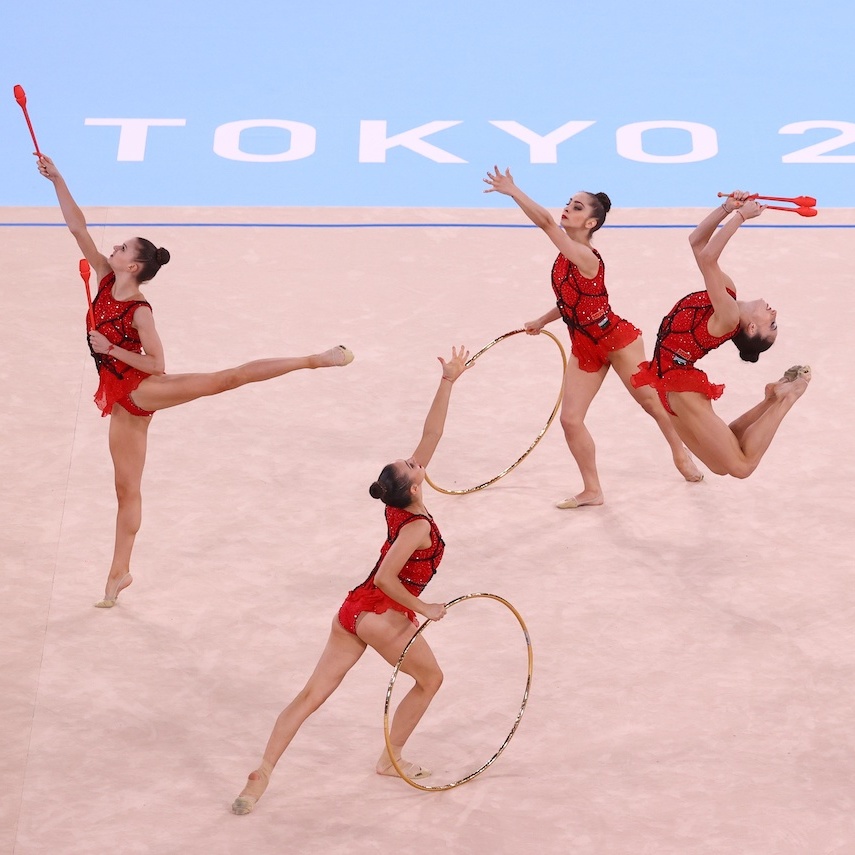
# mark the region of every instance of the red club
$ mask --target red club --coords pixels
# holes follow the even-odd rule
[[[792,203],[795,207],[788,207],[769,205],[766,207],[772,210],[776,210],[792,212],[804,217],[812,217],[817,215],[817,211],[814,206],[816,205],[816,199],[810,196],[784,197],[765,196],[758,194],[752,194],[747,197],[748,200],[764,200],[786,202]],[[730,197],[731,194],[719,192],[717,197]]]
[[[89,262],[85,259],[81,259],[79,263],[79,271],[85,285],[88,305],[88,310],[89,330],[95,329],[95,322],[89,282],[91,272]]]
[[[789,202],[800,207],[815,207],[817,200],[813,197],[808,196],[788,197],[783,197],[765,196],[758,194],[752,194],[746,198],[750,200],[757,200],[755,199],[774,201]],[[730,194],[718,192],[718,197],[728,197]]]
[[[807,206],[787,207],[768,205],[767,208],[773,210],[786,211],[796,213],[803,217],[812,217],[816,216],[818,212],[815,208]]]
[[[22,109],[36,150],[35,153],[37,157],[42,157],[28,113],[27,108],[27,100],[23,87],[19,85],[15,85],[13,89],[15,99]]]

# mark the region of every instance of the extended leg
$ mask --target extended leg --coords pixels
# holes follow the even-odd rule
[[[335,616],[326,646],[311,676],[304,687],[278,716],[264,752],[261,766],[249,775],[247,785],[232,805],[232,811],[237,814],[248,814],[266,789],[274,767],[306,719],[324,703],[340,684],[347,673],[359,659],[367,645],[355,636],[343,629]]]
[[[145,410],[153,411],[179,405],[203,397],[216,395],[252,383],[264,381],[279,377],[296,370],[348,365],[353,359],[353,354],[341,345],[322,353],[303,357],[290,357],[256,360],[237,367],[209,373],[165,375],[156,375],[146,378],[132,394],[133,403]]]

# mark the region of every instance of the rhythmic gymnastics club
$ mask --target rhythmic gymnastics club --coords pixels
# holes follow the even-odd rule
[[[15,99],[22,109],[36,150],[34,154],[39,157],[43,156],[39,148],[33,128],[32,124],[28,115],[26,95],[22,86],[16,84],[13,89]]]
[[[795,207],[787,207],[768,205],[766,207],[771,210],[786,211],[796,213],[803,217],[812,217],[817,216],[817,211],[815,208],[803,206]]]
[[[801,207],[816,207],[817,200],[813,197],[806,196],[790,197],[782,197],[764,196],[757,194],[752,194],[747,197],[748,200],[754,200],[758,199],[774,201],[789,202]],[[730,197],[731,194],[719,192],[717,197]]]
[[[88,308],[89,330],[95,329],[95,321],[89,282],[91,272],[89,262],[85,259],[81,259],[79,263],[79,272],[84,282],[87,296]]]

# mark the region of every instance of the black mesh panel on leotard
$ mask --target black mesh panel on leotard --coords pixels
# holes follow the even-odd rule
[[[445,544],[435,522],[429,517],[420,514],[414,515],[410,514],[410,519],[402,524],[389,529],[378,560],[369,575],[359,588],[372,585],[375,576],[386,554],[398,536],[403,525],[416,519],[427,519],[431,528],[431,547],[415,550],[399,573],[398,578],[402,583],[412,587],[408,590],[416,596],[419,596],[435,574],[443,556]],[[400,509],[387,508],[387,520],[390,513],[395,514],[401,513]],[[415,579],[410,576],[419,575],[423,578]],[[425,571],[430,571],[428,576]]]
[[[563,256],[559,256],[553,266],[552,284],[562,319],[572,329],[576,329],[593,341],[597,342],[597,337],[590,332],[591,327],[596,326],[602,329],[609,325],[609,314],[611,310],[605,285],[601,280],[604,276],[604,266],[601,255],[594,249],[599,264],[597,273],[593,279],[587,279],[578,274],[578,267]],[[566,271],[562,277],[555,269],[562,260],[566,263]],[[572,287],[565,286],[572,281]],[[565,295],[571,299],[565,299]]]
[[[430,520],[432,531],[432,541],[435,535],[436,544],[432,554],[418,559],[418,563],[429,567],[431,578],[436,574],[438,566],[443,556],[445,545],[443,540],[432,520]],[[403,574],[410,562],[409,560],[399,575],[399,580],[403,583],[407,583],[419,588],[418,595],[420,595],[430,580],[429,579],[423,582],[405,577]]]
[[[112,345],[136,352],[140,351],[140,340],[132,326],[133,315],[139,306],[151,307],[147,301],[118,302],[112,296],[110,287],[101,287],[93,302],[93,310],[96,320],[96,330],[106,337]],[[95,353],[90,344],[89,348],[98,369],[103,367],[119,379],[123,379],[125,372],[131,367],[111,356]],[[105,305],[116,307],[109,317],[101,317],[107,313]]]
[[[651,362],[659,376],[675,365],[681,367],[691,366],[717,344],[718,340],[711,337],[707,330],[707,322],[713,311],[706,290],[688,295],[675,306],[671,313],[663,318],[657,334],[657,342]]]

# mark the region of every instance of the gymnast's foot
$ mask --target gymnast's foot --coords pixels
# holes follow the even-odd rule
[[[682,450],[673,454],[674,463],[678,470],[683,476],[686,481],[695,483],[703,480],[704,475],[697,467],[687,448],[682,445]]]
[[[399,753],[396,757],[396,761],[404,774],[410,779],[415,780],[426,778],[431,775],[431,771],[419,766],[418,764],[402,759]],[[388,752],[384,750],[375,767],[377,774],[387,776],[400,776],[389,758]]]
[[[267,788],[272,770],[268,763],[264,762],[259,769],[250,773],[245,788],[232,804],[232,813],[239,815],[245,815],[251,812]]]
[[[780,380],[775,383],[766,384],[765,391],[767,400],[773,400],[792,395],[799,397],[804,393],[811,378],[811,371],[810,366],[795,365],[785,371]]]
[[[109,579],[105,592],[104,598],[92,605],[98,608],[112,608],[116,603],[119,594],[133,582],[133,578],[130,573],[127,573],[117,581],[119,582],[114,582]]]
[[[326,367],[345,366],[351,363],[354,359],[354,355],[349,349],[342,345],[339,345],[319,354],[309,357],[313,368]]]
[[[812,373],[809,364],[802,366],[798,366],[798,370],[796,376],[790,384],[789,394],[796,398],[800,397],[806,390],[812,378]]]
[[[564,499],[556,504],[556,508],[563,509],[573,509],[585,506],[598,506],[604,504],[604,498],[601,492],[587,490],[583,490],[581,493]]]

